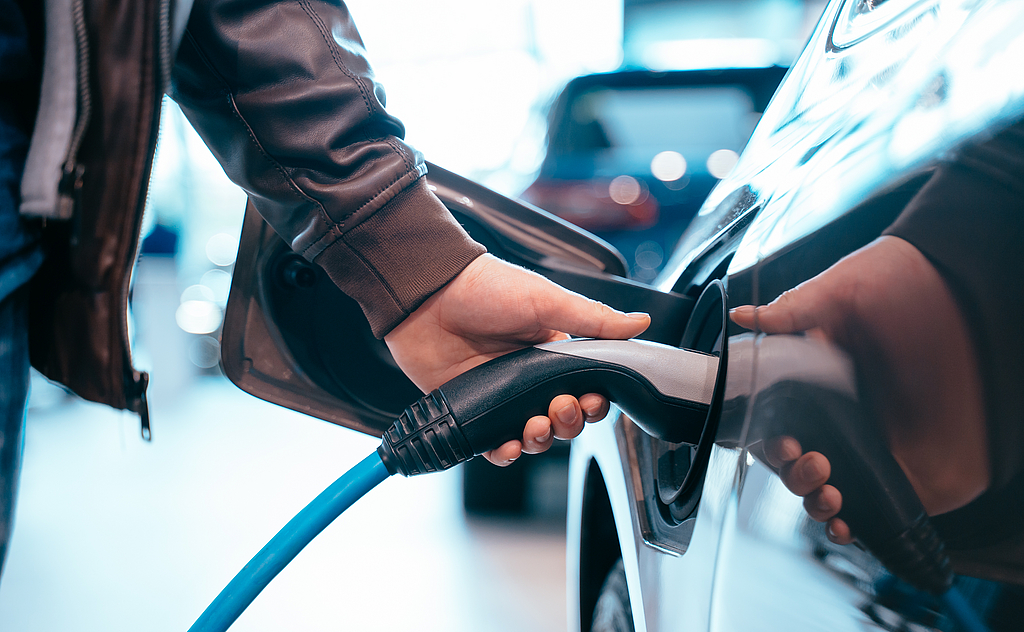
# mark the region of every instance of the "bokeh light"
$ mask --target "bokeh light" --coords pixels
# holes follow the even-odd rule
[[[228,266],[234,263],[238,248],[239,243],[238,236],[225,233],[217,233],[208,240],[206,246],[206,253],[209,260],[216,265],[221,266]]]
[[[675,181],[683,177],[686,173],[687,165],[685,159],[679,152],[673,151],[663,151],[654,156],[651,162],[650,168],[653,176],[659,180],[665,182],[670,182]]]
[[[714,177],[718,179],[724,179],[732,171],[739,159],[737,152],[727,149],[721,149],[712,153],[707,160],[706,165],[709,173]]]
[[[614,202],[624,205],[629,205],[637,203],[640,199],[643,191],[639,182],[633,177],[626,175],[622,175],[613,179],[609,186],[609,195]]]

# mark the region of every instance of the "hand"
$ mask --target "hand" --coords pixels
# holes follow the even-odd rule
[[[536,274],[486,254],[475,260],[453,280],[430,298],[384,338],[400,368],[423,392],[429,392],[454,377],[493,358],[523,347],[564,339],[573,336],[618,339],[632,338],[643,332],[651,324],[648,314],[626,314],[567,290]],[[609,412],[609,402],[599,394],[587,394],[578,399],[569,395],[559,395],[552,400],[546,416],[532,417],[526,422],[522,441],[511,441],[483,455],[493,463],[506,466],[522,454],[547,451],[555,438],[568,439],[579,435],[586,421],[600,420]]]
[[[902,239],[885,235],[843,259],[829,269],[784,294],[767,306],[735,308],[730,315],[738,325],[767,333],[807,332],[829,339],[846,350],[860,370],[861,389],[870,411],[879,418],[891,451],[931,516],[961,507],[980,495],[989,485],[988,442],[978,364],[968,330],[955,299],[940,274],[920,251]],[[841,507],[841,493],[826,483],[831,469],[826,456],[816,452],[804,453],[793,437],[777,437],[765,445],[766,458],[778,469],[782,480],[790,490],[804,498],[804,506],[811,518],[828,522],[830,538],[839,543],[848,543],[852,537],[846,523],[834,517]]]

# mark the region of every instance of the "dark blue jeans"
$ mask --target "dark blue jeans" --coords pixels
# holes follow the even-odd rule
[[[25,284],[35,271],[40,260],[36,234],[19,215],[20,183],[31,131],[33,106],[38,95],[39,50],[33,50],[32,34],[38,31],[40,12],[34,2],[22,0],[0,0],[0,573],[2,570],[13,521],[14,505],[21,459],[26,399],[29,380],[29,365],[27,331],[27,288]]]
[[[29,356],[28,351],[27,288],[23,287],[0,301],[0,574],[2,570],[13,523],[14,509],[23,444],[23,433],[26,401],[29,384]]]

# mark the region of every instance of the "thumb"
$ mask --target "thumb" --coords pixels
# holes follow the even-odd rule
[[[626,339],[634,337],[646,330],[651,322],[650,315],[641,312],[625,313],[566,289],[545,279],[546,288],[535,295],[534,309],[541,327],[566,333],[573,336],[612,339]]]
[[[749,305],[737,307],[730,312],[731,319],[741,326],[750,329],[756,329],[768,334],[791,333],[805,331],[824,325],[833,306],[832,284],[818,276],[811,279],[785,292],[769,304],[755,308]]]

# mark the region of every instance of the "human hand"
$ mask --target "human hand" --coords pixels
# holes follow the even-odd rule
[[[742,306],[731,311],[732,320],[743,327],[767,333],[805,332],[828,339],[846,350],[860,370],[860,387],[869,411],[879,419],[891,451],[931,516],[961,507],[980,495],[989,485],[988,442],[978,364],[968,330],[957,303],[942,277],[922,253],[903,239],[885,236],[856,251],[819,275],[790,290],[765,307]],[[764,452],[786,486],[804,499],[804,508],[814,520],[827,522],[829,538],[844,545],[853,539],[847,524],[835,517],[843,502],[838,489],[826,484],[831,470],[827,457],[817,452],[804,453],[793,437],[776,437],[766,442]]]
[[[575,336],[616,339],[632,338],[643,332],[651,324],[648,314],[626,314],[567,290],[537,274],[485,254],[476,259],[451,282],[432,296],[384,338],[400,368],[423,392],[428,392],[471,368],[516,349]],[[608,414],[609,402],[599,394],[587,394],[578,399],[570,395],[559,395],[550,402],[547,416],[535,416],[526,421],[522,440],[509,442],[483,455],[497,465],[508,465],[523,453],[538,453],[547,450],[555,438],[570,439],[582,432],[585,421],[599,420]]]

